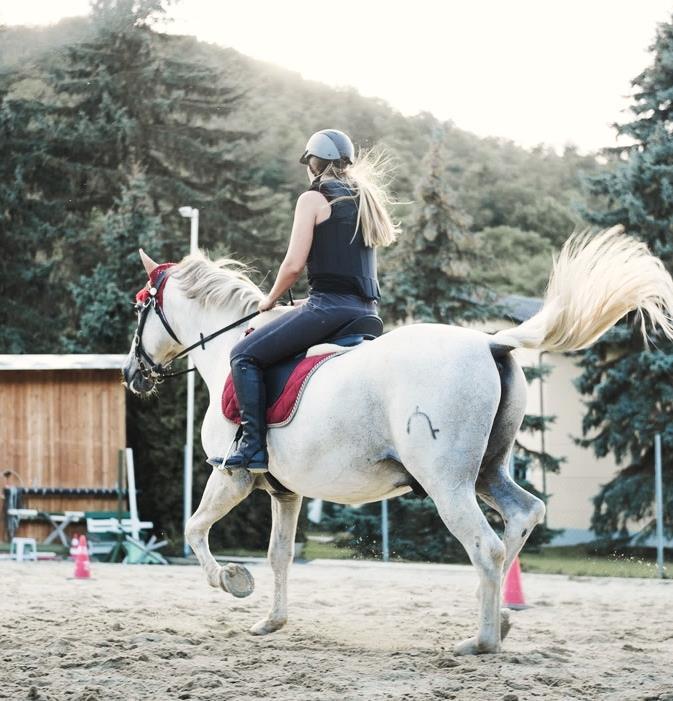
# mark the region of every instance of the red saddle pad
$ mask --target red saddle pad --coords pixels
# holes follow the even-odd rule
[[[279,397],[271,406],[267,407],[267,424],[271,426],[286,425],[293,417],[305,387],[315,370],[324,362],[335,355],[335,352],[303,358],[292,371]],[[239,405],[230,373],[225,382],[222,398],[222,411],[225,418],[236,423],[240,423]]]

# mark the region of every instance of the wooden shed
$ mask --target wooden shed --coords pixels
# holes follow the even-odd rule
[[[42,512],[86,511],[114,509],[117,503],[118,453],[126,444],[125,419],[125,391],[121,383],[120,371],[126,356],[116,355],[0,355],[0,471],[5,479],[3,514],[6,510],[9,496],[23,508],[36,509]],[[49,523],[21,522],[17,535],[35,537],[40,541],[51,529]],[[6,521],[3,517],[3,539],[7,540]]]

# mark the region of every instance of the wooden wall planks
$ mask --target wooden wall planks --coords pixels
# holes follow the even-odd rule
[[[11,469],[20,475],[25,487],[116,487],[118,450],[125,447],[125,394],[117,370],[66,370],[42,371],[0,371],[0,470]],[[52,505],[47,498],[39,505],[30,503],[32,508],[60,510],[98,510],[102,501],[92,496]]]

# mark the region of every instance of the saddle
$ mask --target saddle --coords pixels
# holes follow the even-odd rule
[[[377,315],[364,315],[347,323],[319,344],[312,347],[321,352],[312,355],[310,348],[269,368],[264,371],[267,401],[267,424],[271,427],[286,425],[293,417],[304,389],[310,378],[317,368],[335,355],[355,347],[366,341],[375,339],[383,334],[383,322]],[[222,412],[227,419],[236,423],[240,423],[239,408],[230,374],[225,383],[222,399]]]

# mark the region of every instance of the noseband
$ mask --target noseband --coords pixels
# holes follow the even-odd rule
[[[205,350],[205,344],[220,335],[248,321],[258,315],[261,311],[255,311],[216,331],[206,336],[200,333],[200,340],[180,351],[163,364],[154,362],[143,346],[142,336],[149,314],[152,310],[156,313],[169,336],[178,344],[182,345],[167,319],[163,309],[163,288],[166,282],[172,265],[164,265],[157,268],[156,273],[150,275],[150,287],[144,289],[137,295],[135,307],[139,313],[139,318],[134,340],[134,353],[141,375],[145,380],[160,381],[169,378],[180,376],[195,370],[195,367],[172,373],[169,368],[174,362],[186,356],[194,349],[200,347]]]

